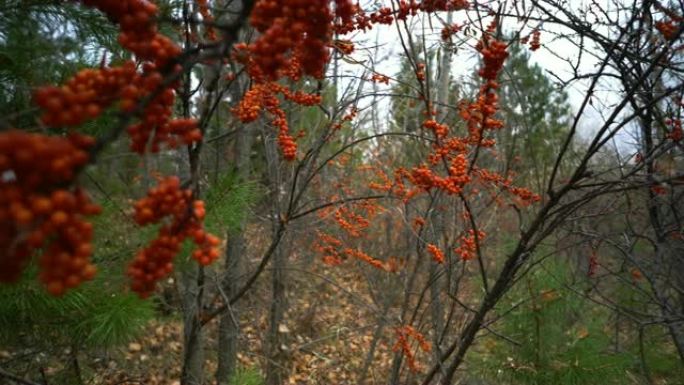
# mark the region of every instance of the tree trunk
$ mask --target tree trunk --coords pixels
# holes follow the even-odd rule
[[[219,320],[218,361],[218,365],[216,375],[217,385],[228,385],[235,372],[237,362],[238,344],[238,338],[240,333],[239,314],[237,306],[233,305],[225,312],[221,316]],[[225,266],[226,270],[222,286],[224,301],[228,302],[231,297],[234,296],[239,288],[238,284],[239,278],[243,271],[243,262],[245,251],[245,244],[242,229],[227,232],[228,243],[225,255]]]
[[[204,376],[203,371],[203,338],[202,327],[198,315],[202,307],[203,291],[204,272],[203,268],[192,263],[182,275],[183,285],[183,321],[184,329],[183,338],[184,344],[181,380],[181,385],[202,385]]]
[[[235,303],[225,312],[221,316],[219,320],[218,365],[216,376],[218,385],[227,385],[234,374],[237,365],[238,339],[240,333],[239,314],[239,309]],[[227,304],[229,299],[235,296],[239,288],[239,279],[244,271],[244,262],[246,251],[244,232],[246,216],[242,215],[235,228],[226,230],[227,244],[225,256],[225,275],[222,283],[223,299]],[[253,126],[243,126],[236,135],[232,155],[229,160],[234,166],[233,170],[236,175],[236,184],[244,183],[248,180],[251,173],[251,165],[250,158],[253,141]],[[234,100],[238,100],[242,92],[241,82],[237,80],[231,92]]]
[[[284,353],[281,348],[282,342],[282,336],[278,328],[283,322],[286,306],[285,268],[287,256],[282,241],[274,252],[272,268],[272,297],[269,314],[269,326],[267,339],[265,343],[267,360],[266,371],[266,385],[282,385],[286,374],[284,368],[286,367]],[[266,127],[263,134],[271,191],[271,217],[273,236],[276,237],[281,218],[281,195],[282,177],[279,166],[280,156],[274,134]]]

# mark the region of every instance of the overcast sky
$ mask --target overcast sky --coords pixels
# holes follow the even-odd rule
[[[396,26],[377,25],[368,33],[351,35],[351,40],[356,42],[357,50],[351,57],[369,66],[369,58],[373,56],[382,60],[374,67],[379,73],[394,77],[400,69],[399,65],[403,52]],[[542,31],[541,38],[542,48],[531,53],[530,62],[537,64],[545,71],[550,71],[562,79],[569,79],[573,74],[568,60],[576,61],[578,54],[578,47],[565,38],[558,38],[558,35],[567,35],[567,31],[563,31],[557,26],[547,24],[540,27]],[[581,132],[586,136],[590,135],[592,130],[600,125],[601,120],[599,111],[617,100],[618,96],[611,85],[607,83],[597,89],[592,105],[584,113],[580,122]],[[454,81],[470,82],[473,71],[477,66],[477,56],[475,50],[467,46],[475,43],[476,39],[470,38],[462,49],[458,49],[452,60],[451,72]],[[442,22],[433,16],[431,24],[427,15],[410,18],[413,35],[425,40],[429,46],[439,46]],[[576,113],[584,99],[588,85],[587,81],[573,83],[565,89],[569,97],[568,102]],[[588,73],[596,71],[599,60],[585,53],[578,68],[581,73]],[[473,11],[458,11],[453,13],[453,22],[463,25],[468,23],[468,18],[476,18]],[[510,18],[503,21],[503,29],[505,33],[510,34],[520,29],[521,24]],[[360,75],[365,68],[361,65],[344,63],[341,68],[348,74]],[[573,0],[571,5],[579,7],[585,6],[588,2],[584,0]],[[620,142],[632,142],[633,138],[626,134],[618,138]],[[523,35],[527,34],[538,25],[532,24],[523,29]],[[387,114],[387,104],[377,106],[381,114]],[[459,32],[455,39],[463,38],[465,33]],[[437,16],[444,21],[447,16],[443,13]],[[392,87],[392,81],[389,86],[380,85],[382,89]],[[492,18],[486,18],[485,26]],[[376,41],[379,48],[375,51]],[[557,80],[549,76],[552,81]]]

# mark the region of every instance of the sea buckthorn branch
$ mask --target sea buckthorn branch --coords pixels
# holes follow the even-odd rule
[[[469,138],[469,144],[475,145],[475,151],[470,164],[469,174],[471,172],[477,161],[481,147],[491,147],[495,144],[493,140],[485,140],[484,135],[487,130],[501,129],[504,123],[493,117],[498,108],[498,98],[496,91],[498,84],[496,80],[505,60],[508,56],[506,43],[496,40],[491,40],[488,35],[495,26],[494,21],[476,47],[483,57],[484,67],[477,73],[486,81],[481,87],[476,102],[464,105],[461,111],[461,116],[468,124]]]
[[[40,271],[39,279],[52,295],[60,295],[84,281],[93,278],[96,269],[91,263],[93,227],[84,217],[100,213],[100,208],[91,202],[85,191],[80,188],[71,189],[80,170],[88,161],[88,151],[94,144],[93,138],[84,135],[74,134],[64,137],[33,134],[15,130],[0,132],[0,248],[4,252],[0,259],[0,282],[12,282],[17,280],[36,249],[44,248],[39,261]]]
[[[119,108],[124,113],[133,111],[138,101],[156,90],[164,80],[162,71],[181,72],[182,66],[173,63],[181,53],[181,49],[167,37],[158,32],[155,19],[158,11],[156,5],[144,0],[128,0],[117,2],[94,0],[83,0],[84,5],[96,7],[120,27],[119,42],[123,47],[133,53],[142,64],[142,72],[138,73],[133,62],[129,62],[120,67],[83,70],[61,88],[47,87],[40,89],[36,95],[36,101],[46,112],[43,116],[43,120],[47,125],[74,126],[81,123],[83,118],[93,119],[114,102],[120,100]],[[144,153],[149,141],[151,152],[157,152],[161,143],[165,143],[174,148],[180,139],[187,144],[198,140],[200,132],[190,121],[171,120],[172,107],[175,99],[174,90],[178,85],[172,83],[148,101],[141,116],[142,122],[128,126],[127,130],[132,140],[131,148],[138,153]]]
[[[285,159],[292,160],[296,159],[297,146],[294,138],[290,135],[285,114],[276,95],[281,94],[286,99],[301,105],[312,106],[321,103],[320,95],[293,92],[275,82],[279,79],[287,77],[297,82],[303,75],[321,79],[324,74],[325,65],[329,58],[328,45],[332,43],[333,22],[337,17],[343,24],[350,21],[354,8],[349,0],[336,0],[334,13],[328,1],[320,0],[288,0],[283,3],[267,0],[257,0],[250,19],[251,24],[262,34],[252,43],[238,45],[234,54],[235,59],[243,64],[255,84],[234,111],[241,121],[248,122],[255,120],[262,111],[266,111],[273,117],[271,123],[279,130],[278,141]]]
[[[394,352],[401,352],[406,357],[409,368],[412,372],[419,372],[420,368],[416,361],[415,355],[412,349],[409,341],[409,337],[417,342],[417,348],[427,353],[431,350],[431,346],[422,334],[409,325],[399,327],[395,327],[396,341],[392,349]]]
[[[384,137],[403,136],[429,141],[433,139],[416,134],[403,132],[390,132],[372,135],[357,139],[343,146],[338,150],[326,158],[318,165],[312,164],[310,173],[304,180],[295,197],[292,201],[291,207],[293,207],[295,212],[299,210],[298,202],[300,201],[305,191],[317,175],[335,159],[343,154],[348,150],[361,143],[375,139]],[[313,154],[319,154],[324,143],[327,141],[326,134],[322,134],[321,140],[319,142],[317,150],[309,151],[302,162],[306,161],[313,162],[317,159]],[[299,166],[294,177],[297,178],[299,174]],[[303,215],[295,214],[296,218]],[[312,156],[309,160],[308,154],[312,154]],[[324,204],[322,208],[329,207]]]
[[[139,99],[134,109],[118,113],[119,123],[117,127],[107,132],[96,144],[91,151],[91,162],[95,161],[96,155],[110,142],[117,138],[122,130],[126,127],[133,118],[142,116],[151,102],[155,99],[165,90],[177,82],[183,73],[187,73],[195,64],[214,58],[220,58],[223,52],[229,52],[229,48],[234,44],[238,37],[238,32],[247,19],[253,5],[253,1],[244,1],[240,14],[233,23],[222,23],[215,26],[222,32],[223,39],[216,43],[208,44],[199,44],[195,47],[187,49],[169,61],[165,68],[161,68],[161,72],[164,76],[160,85],[153,91]],[[146,2],[142,0],[132,0],[139,2]]]
[[[158,186],[150,190],[147,196],[136,202],[134,218],[137,224],[141,226],[157,223],[163,223],[156,238],[145,248],[139,252],[131,263],[127,272],[132,280],[132,289],[144,298],[153,292],[157,281],[170,273],[173,269],[172,259],[178,254],[185,239],[190,238],[199,247],[191,255],[200,265],[205,266],[217,259],[219,255],[217,247],[220,242],[218,238],[205,232],[203,228],[203,222],[205,215],[205,210],[203,201],[193,199],[193,192],[188,189],[181,189],[180,180],[176,177],[170,177],[160,181]],[[167,216],[169,221],[163,221]]]
[[[370,199],[353,199],[352,203],[343,205],[338,203],[328,204],[328,208],[321,209],[318,215],[322,219],[330,222],[350,239],[356,239],[367,238],[367,231],[373,218],[382,212],[382,208]],[[340,265],[345,258],[356,258],[378,269],[388,270],[384,262],[370,256],[358,248],[344,247],[341,240],[319,231],[318,239],[313,245],[314,250],[322,254],[324,263],[331,265]],[[330,199],[337,200],[336,195]]]
[[[119,102],[119,127],[111,130],[98,142],[88,137],[71,134],[69,141],[75,138],[88,145],[72,152],[79,160],[70,166],[66,157],[56,158],[50,165],[73,175],[59,182],[46,180],[54,185],[41,187],[41,194],[49,199],[44,199],[36,192],[31,196],[37,198],[39,214],[20,209],[26,205],[14,204],[13,215],[21,222],[41,221],[40,227],[28,232],[30,226],[23,225],[20,233],[15,230],[17,223],[7,224],[4,240],[17,246],[7,247],[21,254],[10,260],[3,258],[2,263],[14,266],[6,269],[8,279],[14,279],[23,268],[32,249],[41,246],[48,247],[41,261],[43,272],[40,277],[52,294],[61,294],[66,289],[76,286],[81,280],[92,278],[95,268],[88,261],[91,251],[92,226],[81,217],[97,213],[99,208],[91,203],[79,187],[72,191],[64,188],[74,183],[75,177],[87,163],[93,163],[100,150],[127,126],[133,138],[134,150],[141,153],[146,151],[145,147],[151,143],[151,151],[157,151],[159,143],[166,142],[172,147],[178,143],[171,135],[181,136],[186,143],[197,141],[199,132],[195,123],[189,119],[170,120],[170,106],[174,98],[173,91],[180,76],[199,60],[202,49],[194,49],[183,52],[168,38],[158,33],[155,26],[156,6],[147,1],[139,0],[116,2],[84,0],[84,5],[97,7],[121,28],[120,43],[143,61],[141,73],[130,60],[122,65],[82,70],[61,87],[43,87],[36,92],[35,100],[43,110],[42,120],[46,125],[72,127],[99,116],[103,110]],[[65,147],[66,139],[38,135],[24,136],[14,132],[0,133],[0,141],[6,140],[12,142],[27,140],[32,143],[45,143],[57,149]],[[0,153],[10,157],[10,163],[3,165],[3,172],[23,181],[25,174],[21,165],[15,162],[9,148]],[[41,219],[49,208],[56,210],[51,218],[64,228],[54,229]],[[155,129],[138,132],[139,126],[128,124],[135,117],[141,118],[144,124]],[[55,241],[41,241],[41,237],[57,231]],[[73,234],[82,232],[82,246],[76,245]],[[4,183],[0,190],[13,189],[12,183]],[[140,11],[127,14],[121,12],[132,9]],[[57,201],[50,203],[50,191]],[[29,236],[30,246],[21,238]],[[31,183],[42,183],[34,176]],[[60,170],[53,175],[62,175]],[[29,145],[26,150],[33,151]],[[72,204],[75,199],[77,207]]]
[[[267,111],[272,117],[271,124],[279,129],[278,141],[285,160],[292,160],[296,159],[297,147],[295,140],[289,133],[289,126],[287,122],[286,114],[280,106],[280,101],[276,95],[282,94],[285,99],[304,106],[312,106],[321,103],[321,96],[316,94],[310,94],[299,91],[294,92],[284,86],[274,82],[268,82],[255,85],[248,91],[238,105],[233,111],[243,123],[251,122],[257,119],[263,110]]]
[[[346,203],[350,203],[358,201],[364,201],[371,200],[384,199],[388,197],[388,195],[367,195],[365,196],[360,196],[344,198],[337,199],[315,207],[306,210],[301,212],[294,213],[289,219],[291,221],[298,219],[310,214],[329,208],[333,206],[338,206]]]
[[[472,238],[471,250],[474,248],[477,258],[482,281],[485,294],[489,292],[489,288],[487,272],[481,250],[481,240],[486,234],[478,229],[474,214],[466,197],[460,194],[459,197],[467,214],[471,229],[470,229],[469,233]],[[459,248],[455,250],[461,256],[464,261],[468,259],[458,250],[464,246],[459,246]]]
[[[354,5],[348,0],[336,0],[334,12],[330,9],[329,2],[321,0],[287,0],[284,4],[269,0],[257,0],[249,22],[262,34],[252,44],[242,44],[236,47],[234,58],[243,64],[255,84],[235,112],[243,122],[253,121],[263,110],[273,115],[272,124],[280,130],[278,138],[285,160],[294,160],[296,156],[296,144],[290,134],[277,98],[268,90],[277,86],[276,80],[287,77],[297,82],[303,75],[321,79],[324,74],[324,68],[329,58],[328,47],[339,47],[332,39],[333,33],[344,34],[357,29],[364,30],[374,23],[391,24],[393,19],[385,9],[367,19],[364,12],[358,5]],[[397,19],[404,21],[409,14],[415,15],[418,10],[425,12],[466,9],[468,5],[464,0],[441,1],[402,2]],[[314,99],[308,100],[290,96],[282,89],[275,89],[276,93],[282,93],[285,98],[303,105],[313,105],[321,102]],[[346,47],[345,53],[354,48]]]

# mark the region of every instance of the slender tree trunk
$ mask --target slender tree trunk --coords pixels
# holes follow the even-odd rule
[[[266,385],[280,385],[284,383],[285,375],[285,360],[284,353],[281,348],[282,342],[282,336],[279,331],[279,327],[283,321],[286,306],[285,268],[287,255],[281,241],[273,255],[271,280],[272,292],[272,297],[269,314],[269,326],[267,338],[265,345],[267,350]],[[264,133],[266,157],[271,189],[271,196],[272,200],[271,213],[273,234],[275,238],[281,218],[281,197],[282,178],[279,167],[279,154],[275,136],[266,128]]]
[[[237,365],[238,341],[240,330],[238,305],[234,304],[219,318],[218,365],[216,375],[218,385],[227,385],[234,374]],[[246,248],[244,234],[247,216],[242,215],[235,227],[226,231],[227,243],[224,266],[226,270],[222,284],[222,291],[223,299],[226,303],[238,293],[240,278],[244,271],[244,260],[246,256]],[[228,160],[233,166],[237,184],[248,182],[252,167],[250,159],[254,136],[253,132],[256,126],[242,126],[236,134],[232,154]],[[239,100],[242,95],[245,81],[241,78],[236,80],[230,92],[233,100]],[[242,1],[231,1],[224,0],[222,3],[224,8],[233,11],[242,9]],[[231,24],[230,13],[226,12],[219,19],[222,23]]]
[[[373,335],[369,350],[364,360],[363,366],[360,373],[358,381],[358,385],[365,385],[371,364],[372,364],[378,344],[382,336],[387,323],[387,317],[379,317]],[[392,303],[393,299],[391,295],[383,296],[384,301],[382,315],[387,314]]]
[[[272,299],[270,309],[268,339],[268,359],[266,381],[266,385],[279,385],[283,384],[286,376],[285,370],[285,358],[281,349],[282,339],[279,330],[279,326],[283,321],[286,304],[284,277],[285,254],[280,246],[274,256],[273,261],[272,284]]]
[[[436,101],[440,104],[438,108],[438,118],[441,122],[447,117],[448,108],[445,106],[449,104],[450,80],[451,80],[450,73],[452,56],[453,52],[449,47],[444,47],[441,51],[441,55],[439,65],[437,82],[438,86],[437,99]],[[453,11],[447,11],[446,21],[447,25],[451,25],[453,22]]]
[[[237,364],[238,342],[240,331],[239,319],[240,315],[238,307],[234,305],[221,315],[219,320],[218,361],[218,365],[216,375],[217,385],[228,385],[235,372]],[[226,270],[222,286],[224,301],[228,301],[238,290],[238,281],[240,276],[243,271],[243,261],[245,250],[243,234],[241,230],[236,232],[228,231],[227,233],[228,243],[225,255],[226,256],[225,263]]]
[[[181,385],[202,385],[204,376],[203,371],[203,338],[202,327],[198,316],[202,306],[204,273],[203,268],[192,263],[182,275],[183,285],[183,323],[184,327],[183,336],[184,345],[181,381]]]
[[[420,272],[423,268],[423,259],[417,257],[413,268],[405,282],[404,291],[404,298],[401,309],[401,320],[405,322],[408,313],[412,295]],[[403,354],[400,352],[396,352],[394,356],[391,368],[389,384],[398,384],[400,376],[401,368],[403,361]],[[415,250],[416,244],[415,238],[410,233],[411,229],[407,227],[406,230],[406,239],[407,241],[406,250]]]

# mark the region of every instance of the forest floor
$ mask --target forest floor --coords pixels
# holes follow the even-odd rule
[[[351,267],[329,267],[320,265],[319,272],[288,267],[288,309],[284,322],[278,326],[283,342],[280,350],[288,367],[283,369],[289,374],[285,384],[356,384],[375,333],[376,316],[362,310],[360,303],[369,303],[372,299],[356,293],[367,293],[366,280],[359,269]],[[81,365],[95,375],[91,384],[127,384],[172,385],[180,384],[182,344],[182,325],[179,315],[175,314],[151,322],[141,337],[124,348],[110,353],[106,359],[100,358],[82,360]],[[241,328],[239,361],[240,369],[262,374],[267,362],[262,345],[268,329],[267,315],[269,293],[265,284],[239,303]],[[393,329],[385,326],[368,370],[368,384],[384,383],[376,375],[386,376],[392,361]],[[212,381],[216,370],[217,322],[212,320],[206,332],[205,371],[208,380]]]

